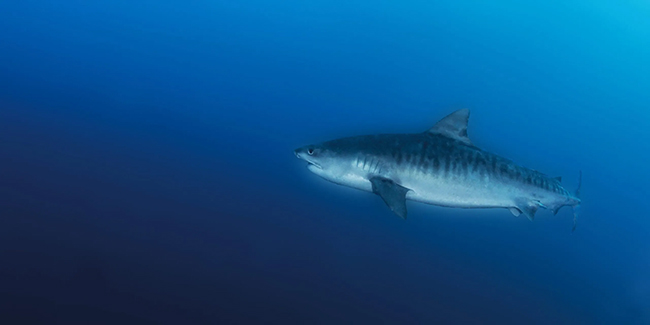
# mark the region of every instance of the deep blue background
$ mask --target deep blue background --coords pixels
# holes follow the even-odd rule
[[[645,1],[445,1],[292,0],[276,1],[23,1],[0,1],[0,320],[21,323],[248,323],[394,323],[471,322],[650,323],[650,248],[647,194],[650,129],[650,5]],[[570,208],[556,216],[541,210],[533,223],[502,210],[457,210],[409,203],[410,219],[405,222],[391,214],[378,197],[328,183],[309,173],[291,152],[297,146],[355,134],[424,131],[443,116],[462,106],[472,109],[469,133],[475,144],[551,175],[562,175],[567,188],[575,188],[579,169],[584,171],[583,216],[573,234]]]

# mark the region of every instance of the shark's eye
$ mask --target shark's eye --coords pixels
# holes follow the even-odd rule
[[[313,155],[314,151],[314,150],[313,148],[309,148],[307,151],[307,152],[309,155]]]

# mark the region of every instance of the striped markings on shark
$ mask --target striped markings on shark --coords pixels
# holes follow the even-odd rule
[[[461,208],[506,208],[515,216],[524,215],[532,221],[539,207],[549,209],[555,214],[564,206],[571,206],[574,210],[574,230],[580,203],[580,184],[574,194],[562,187],[560,177],[550,177],[542,173],[516,164],[512,161],[476,147],[469,139],[467,129],[469,117],[469,109],[462,109],[452,113],[439,121],[428,131],[410,134],[384,134],[347,137],[298,148],[294,152],[298,158],[307,162],[310,171],[327,180],[338,184],[374,193],[380,196],[394,213],[405,219],[407,215],[406,199],[441,206]]]

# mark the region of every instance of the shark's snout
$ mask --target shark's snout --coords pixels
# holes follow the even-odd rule
[[[306,160],[305,157],[305,151],[306,151],[305,147],[301,147],[294,150],[294,154],[295,154],[297,158],[301,159]]]

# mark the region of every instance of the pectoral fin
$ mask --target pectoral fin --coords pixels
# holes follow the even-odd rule
[[[395,183],[389,179],[378,177],[374,177],[369,179],[371,180],[373,192],[381,197],[391,210],[401,218],[406,219],[407,215],[406,202],[406,193],[410,190]]]

